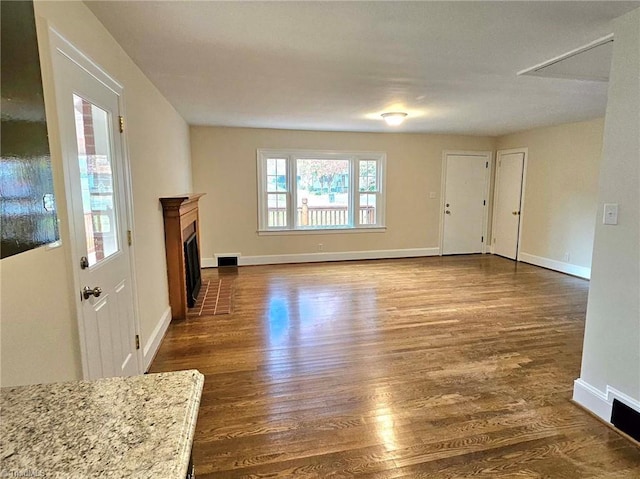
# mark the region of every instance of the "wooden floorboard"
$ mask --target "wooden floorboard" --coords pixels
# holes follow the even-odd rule
[[[475,255],[372,261],[245,267],[229,270],[204,270],[204,277],[213,282],[222,278],[233,290],[231,314],[214,316],[210,314],[171,324],[150,372],[196,368],[206,376],[193,449],[197,478],[440,478],[482,477],[513,478],[640,478],[640,449],[570,402],[573,382],[579,375],[588,281],[490,255]]]

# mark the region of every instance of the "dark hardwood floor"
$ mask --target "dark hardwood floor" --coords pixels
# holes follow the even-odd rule
[[[172,323],[150,371],[155,372],[194,368],[206,375],[193,452],[197,478],[331,477],[406,478],[640,478],[640,449],[570,402],[574,378],[579,377],[588,281],[493,256],[464,256],[239,268],[233,282],[233,313],[225,316],[208,316]],[[205,278],[218,279],[218,270],[205,270]]]

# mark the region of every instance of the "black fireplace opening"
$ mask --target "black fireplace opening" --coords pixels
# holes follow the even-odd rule
[[[194,307],[201,287],[201,270],[199,262],[199,255],[197,237],[196,233],[194,231],[184,243],[186,276],[187,306],[190,308]]]

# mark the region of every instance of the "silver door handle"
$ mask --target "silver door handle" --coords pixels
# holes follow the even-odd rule
[[[92,296],[96,297],[96,298],[100,296],[102,292],[101,288],[99,287],[91,288],[87,286],[85,286],[82,291],[82,294],[85,300]]]

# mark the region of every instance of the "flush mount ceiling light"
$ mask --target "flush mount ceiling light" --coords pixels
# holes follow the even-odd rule
[[[407,113],[403,112],[388,112],[381,114],[382,117],[389,126],[397,126],[401,124],[405,119],[407,117]]]

